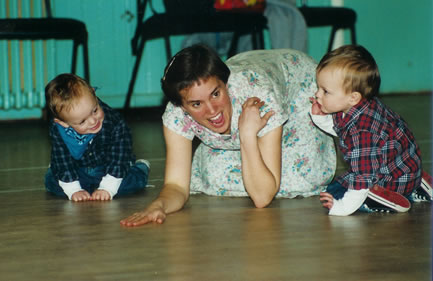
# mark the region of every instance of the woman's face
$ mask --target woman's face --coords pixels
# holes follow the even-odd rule
[[[226,85],[216,77],[211,77],[206,80],[200,80],[200,84],[196,83],[190,88],[182,90],[180,93],[182,97],[182,108],[197,122],[203,126],[219,134],[230,134],[232,110],[231,102],[227,90]]]

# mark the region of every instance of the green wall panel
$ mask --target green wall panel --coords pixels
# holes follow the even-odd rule
[[[432,56],[432,43],[433,23],[432,18],[433,8],[431,0],[408,1],[404,0],[345,0],[346,6],[354,9],[358,14],[357,30],[358,34],[358,42],[368,48],[376,59],[380,69],[382,78],[382,92],[386,93],[393,92],[409,92],[432,91],[432,67],[433,63]]]
[[[358,42],[370,50],[377,60],[382,76],[382,93],[406,93],[432,91],[433,72],[432,67],[432,25],[432,0],[407,1],[403,0],[345,0],[344,5],[356,10],[358,18],[356,28]],[[113,107],[122,108],[135,59],[132,55],[130,42],[136,27],[136,0],[51,0],[53,4],[53,14],[58,17],[70,17],[80,19],[86,23],[89,34],[90,75],[92,85],[99,86],[98,95]],[[155,39],[146,44],[131,104],[135,106],[156,106],[161,104],[162,98],[160,87],[160,81],[166,61],[164,45],[162,39]],[[49,54],[53,57],[48,60],[49,70],[46,79],[51,79],[57,74],[70,71],[72,46],[71,42],[63,41],[50,43]],[[317,61],[326,53],[330,32],[329,26],[319,28],[309,28],[308,53]],[[308,0],[308,6],[329,6],[332,0]],[[179,50],[182,38],[179,36],[171,38],[173,53]],[[0,111],[0,119],[8,119],[8,116],[26,116],[25,114]],[[156,11],[164,11],[162,0],[153,0]],[[81,52],[79,52],[78,74],[83,75]],[[349,43],[349,32],[344,30],[344,44]],[[269,49],[268,33],[265,34],[266,45]],[[150,9],[147,9],[146,18],[150,13]]]

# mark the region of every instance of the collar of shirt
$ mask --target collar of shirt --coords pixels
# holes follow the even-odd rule
[[[353,123],[357,121],[358,117],[369,107],[372,102],[375,102],[375,97],[371,100],[364,99],[354,106],[345,114],[343,113],[345,112],[340,112],[333,114],[334,124],[334,129],[337,133],[337,134],[353,124]]]
[[[88,145],[91,141],[95,135],[93,134],[80,134],[75,131],[72,127],[64,127],[57,123],[56,122],[56,126],[59,132],[61,137],[66,145],[69,151],[74,159],[80,159],[85,151]]]

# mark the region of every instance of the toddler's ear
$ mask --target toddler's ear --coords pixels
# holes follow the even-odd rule
[[[359,103],[362,99],[362,97],[361,93],[357,92],[353,92],[349,95],[351,95],[350,102],[352,106],[353,106]]]
[[[69,127],[69,125],[63,121],[57,118],[54,118],[54,122],[60,125],[65,128]]]

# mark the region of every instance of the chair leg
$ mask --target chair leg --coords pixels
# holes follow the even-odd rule
[[[264,49],[264,39],[263,30],[259,28],[257,29],[256,29],[252,32],[253,48],[254,50],[263,49]]]
[[[261,28],[258,32],[258,39],[259,49],[265,49],[264,40],[264,36],[263,31]]]
[[[335,35],[338,29],[337,27],[333,26],[332,29],[329,42],[328,45],[328,51],[329,53],[332,49],[334,41]]]
[[[332,50],[333,44],[335,37],[335,35],[338,30],[338,28],[334,26],[333,25],[330,38],[328,48],[328,52]],[[349,27],[349,29],[351,33],[351,44],[356,45],[357,43],[356,39],[355,26],[353,25]]]
[[[353,45],[356,45],[357,44],[356,39],[355,27],[353,24],[350,28],[351,34],[351,41]]]
[[[234,32],[232,38],[229,49],[227,54],[227,58],[229,58],[235,55],[237,51],[237,48],[240,35],[238,32]]]
[[[137,50],[136,59],[128,89],[125,102],[124,105],[124,113],[126,113],[130,106],[130,102],[135,84],[142,56],[144,48],[145,40],[141,40]]]
[[[76,40],[74,40],[73,43],[73,49],[72,58],[71,73],[75,74],[76,72],[77,57],[77,53],[79,42]]]
[[[89,61],[88,52],[88,48],[87,39],[82,45],[83,58],[84,64],[84,75],[86,80],[90,83],[90,74]]]
[[[170,54],[172,54],[171,49],[170,38],[168,36],[164,36],[164,40],[166,52],[167,64],[171,59],[172,55]]]
[[[88,48],[87,41],[79,42],[75,40],[74,39],[73,47],[72,62],[71,69],[71,73],[75,74],[76,72],[77,66],[77,62],[78,48],[80,44],[82,45],[83,57],[84,77],[86,81],[90,82],[89,62],[88,59]]]
[[[258,38],[256,31],[254,31],[251,33],[252,45],[253,50],[257,50],[258,48],[258,40],[257,36]]]

